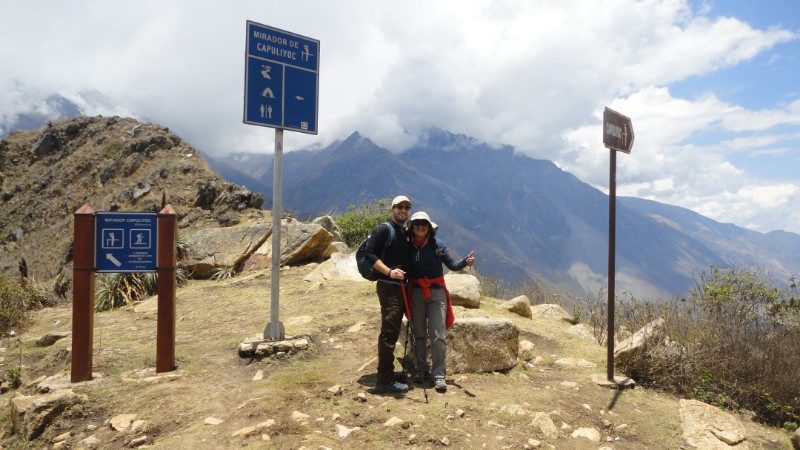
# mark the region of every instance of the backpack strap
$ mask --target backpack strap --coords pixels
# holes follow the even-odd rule
[[[387,221],[383,223],[388,226],[389,230],[389,239],[386,240],[383,250],[381,254],[381,258],[382,260],[384,256],[386,251],[391,243],[394,239],[395,235],[395,231],[393,225]]]

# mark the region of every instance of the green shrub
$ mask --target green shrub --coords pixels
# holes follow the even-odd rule
[[[29,310],[40,308],[45,298],[42,290],[32,284],[22,286],[12,281],[0,276],[0,333],[4,334],[8,331],[23,327],[27,324],[29,317]]]
[[[9,381],[10,386],[12,389],[16,389],[21,386],[21,370],[19,366],[8,368],[5,375],[7,381]]]
[[[377,225],[389,218],[388,213],[390,209],[390,201],[387,197],[382,199],[377,199],[359,206],[349,205],[346,211],[340,214],[335,214],[334,219],[339,228],[345,243],[351,247],[356,247],[374,230]]]
[[[700,275],[688,298],[679,298],[671,302],[638,306],[637,314],[623,315],[623,320],[634,330],[659,316],[665,318],[665,330],[672,346],[659,346],[635,356],[620,368],[643,384],[657,386],[722,407],[736,410],[745,409],[754,411],[761,420],[777,426],[800,420],[800,385],[797,381],[797,369],[800,365],[800,352],[796,351],[800,338],[800,325],[796,312],[796,283],[791,280],[788,288],[778,288],[753,270],[711,268]]]

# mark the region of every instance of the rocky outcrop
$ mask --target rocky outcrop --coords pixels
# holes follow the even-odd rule
[[[43,395],[31,396],[18,396],[10,400],[12,428],[14,432],[20,434],[27,440],[35,439],[59,416],[74,405],[88,401],[88,396],[76,394],[70,388]]]
[[[330,258],[319,265],[309,274],[303,280],[311,283],[322,282],[333,279],[337,279],[353,281],[367,281],[362,277],[358,271],[355,259],[355,253],[340,253],[336,252],[330,255]]]
[[[570,320],[572,317],[564,308],[559,305],[555,304],[539,304],[531,307],[532,317],[544,317],[560,319],[565,320]]]
[[[614,355],[617,363],[624,366],[629,363],[638,355],[644,352],[657,343],[663,342],[665,335],[663,318],[659,318],[643,327],[629,338],[619,343],[614,350]]]
[[[189,249],[188,256],[184,263],[194,278],[209,278],[215,269],[222,267],[233,267],[242,256],[258,248],[268,241],[264,241],[272,226],[268,224],[256,224],[254,225],[242,225],[220,228],[201,229],[188,236],[186,242]]]
[[[296,265],[321,259],[324,251],[333,240],[333,235],[318,224],[307,224],[291,219],[283,219],[281,223],[281,250],[280,265]],[[270,239],[258,248],[245,266],[246,270],[262,269],[269,267],[272,255],[272,244]]]
[[[528,297],[524,295],[521,295],[500,304],[499,307],[508,311],[516,314],[526,318],[532,318],[532,313]]]
[[[311,223],[320,225],[326,230],[332,234],[335,242],[340,242],[344,241],[339,228],[332,217],[328,215],[319,217],[315,218]]]
[[[791,442],[795,450],[800,450],[800,429],[799,429],[794,432],[794,433],[791,438]]]
[[[516,367],[518,352],[518,330],[511,320],[498,318],[461,318],[456,320],[453,326],[447,333],[447,352],[446,361],[448,372],[454,373],[503,371]]]
[[[475,276],[468,274],[464,274],[450,273],[445,276],[445,282],[450,293],[452,304],[472,308],[480,308],[480,285],[479,281]]]
[[[741,422],[733,416],[711,405],[695,400],[689,400],[681,399],[680,404],[680,413],[683,425],[683,432],[682,437],[685,442],[694,448],[711,449],[749,449],[746,439],[746,430]]]
[[[46,347],[52,345],[59,340],[70,336],[70,332],[51,332],[42,336],[36,340],[35,345],[38,347]]]
[[[350,252],[349,246],[343,242],[338,241],[334,241],[329,244],[327,248],[323,251],[322,256],[324,258],[328,258],[334,253],[340,253],[345,254]]]

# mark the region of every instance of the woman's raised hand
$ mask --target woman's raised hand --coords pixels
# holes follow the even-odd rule
[[[467,266],[472,267],[474,264],[475,260],[474,251],[471,251],[466,258],[466,262]]]

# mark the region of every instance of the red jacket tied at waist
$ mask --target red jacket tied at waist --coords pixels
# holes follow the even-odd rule
[[[419,286],[422,290],[422,294],[424,299],[428,300],[431,296],[430,288],[434,285],[438,285],[445,291],[447,302],[447,308],[445,325],[448,330],[454,324],[454,315],[449,290],[448,292],[443,275],[436,278],[412,278],[408,285],[410,297],[411,288],[415,285]],[[406,317],[410,319],[410,309],[406,303]]]

